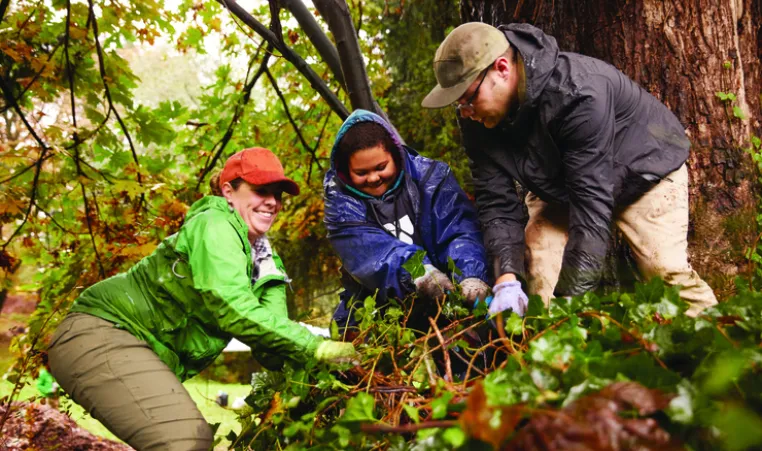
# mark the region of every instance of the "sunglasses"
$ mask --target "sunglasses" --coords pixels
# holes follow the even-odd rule
[[[470,115],[475,114],[473,103],[477,97],[481,86],[485,79],[487,74],[492,66],[488,66],[481,78],[475,90],[463,104],[459,100],[452,104],[458,111],[462,116],[464,112]]]

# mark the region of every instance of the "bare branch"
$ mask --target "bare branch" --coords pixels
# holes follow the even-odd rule
[[[37,202],[35,200],[34,204],[35,208],[39,211],[46,215],[51,221],[56,226],[63,231],[69,234],[75,235],[77,234],[73,231],[67,229],[57,222],[53,215],[52,215],[45,210],[41,208]]]
[[[335,113],[343,120],[348,117],[349,112],[339,99],[334,95],[323,81],[302,58],[286,45],[270,30],[263,25],[247,12],[233,0],[217,0],[232,13],[271,44],[290,62],[294,65],[301,74],[309,81],[311,86],[315,89],[328,104]]]
[[[74,129],[73,137],[74,155],[74,159],[79,182],[81,188],[85,210],[86,222],[95,254],[99,269],[99,274],[103,279],[105,276],[105,272],[95,240],[90,214],[90,209],[86,193],[86,189],[82,178],[83,174],[80,163],[79,148],[80,140],[77,131],[77,126],[75,100],[74,71],[69,56],[69,35],[71,12],[71,1],[67,0],[67,11],[65,41],[64,40],[67,74],[69,79],[72,122]],[[101,71],[101,76],[103,80],[110,106],[113,109],[109,90],[105,78],[105,72],[102,54],[99,49],[99,55]],[[92,8],[92,2],[90,1],[90,14],[93,18],[92,24],[97,48],[99,48],[98,38],[97,25]],[[140,183],[140,176],[138,160],[133,147],[133,154],[138,165],[138,183]],[[117,112],[114,109],[114,113],[122,124]],[[131,148],[132,144],[130,140]]]
[[[326,114],[325,120],[323,121],[323,125],[322,127],[316,143],[314,147],[316,151],[319,149],[328,121],[330,118],[330,114]],[[311,176],[313,165],[316,161],[316,156],[313,152],[313,157],[310,161],[309,171],[306,180],[309,185]]]
[[[27,222],[35,201],[39,179],[41,172],[42,165],[49,148],[41,139],[23,114],[10,89],[0,76],[0,88],[7,102],[10,102],[14,110],[28,129],[33,138],[37,141],[41,148],[40,154],[35,165],[35,171],[30,194],[30,200],[23,220],[0,249],[4,250],[20,231]]]
[[[52,58],[59,48],[60,44],[57,44],[53,49],[49,55],[47,60],[26,86],[22,90],[15,99],[16,102],[19,102],[30,87],[34,85],[37,80],[42,73],[46,69]],[[0,109],[0,113],[3,113],[7,110],[11,108],[11,103],[7,103]]]
[[[137,179],[138,183],[142,186],[142,178],[140,170],[140,165],[134,144],[128,131],[120,115],[114,106],[107,80],[103,51],[99,41],[98,23],[94,11],[93,0],[88,0],[89,8],[89,16],[92,21],[91,23],[97,52],[99,61],[99,69],[109,107],[109,111],[113,111],[122,130],[128,141],[136,167]],[[141,194],[141,204],[144,199],[144,194]]]
[[[236,106],[235,112],[227,129],[221,140],[217,143],[213,149],[214,155],[210,163],[205,166],[194,189],[198,190],[206,176],[215,166],[228,142],[232,137],[234,129],[243,113],[245,105],[248,103],[253,88],[260,77],[266,71],[268,63],[272,53],[273,45],[269,44],[257,71],[250,82],[245,86],[243,96]]]
[[[284,0],[282,5],[290,11],[320,55],[323,60],[328,66],[336,79],[346,91],[346,85],[342,71],[338,52],[333,44],[322,29],[312,13],[307,8],[302,0]]]
[[[10,0],[1,0],[0,3],[0,22],[4,21],[6,10],[7,12],[7,7],[9,6]]]
[[[22,175],[31,169],[36,167],[37,166],[37,162],[35,162],[22,170],[16,173],[15,173],[7,178],[2,180],[0,180],[0,185],[10,181]],[[53,154],[48,154],[43,158],[43,162],[53,156]]]
[[[297,135],[303,147],[309,152],[321,171],[323,169],[316,154],[316,148],[314,149],[310,147],[304,138],[299,128],[289,110],[287,102],[279,88],[276,81],[268,69],[266,69],[265,72],[281,102],[283,104],[286,115]]]

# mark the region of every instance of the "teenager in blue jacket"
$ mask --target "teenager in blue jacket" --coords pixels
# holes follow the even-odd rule
[[[331,156],[331,167],[324,180],[325,220],[330,242],[342,261],[342,285],[341,302],[333,316],[341,328],[355,324],[352,303],[375,293],[379,303],[389,298],[405,299],[413,293],[417,294],[416,307],[411,322],[426,327],[425,312],[436,311],[435,299],[454,289],[451,278],[457,281],[467,302],[472,303],[487,296],[489,290],[485,250],[476,211],[446,164],[420,156],[416,151],[404,145],[397,131],[379,115],[363,110],[356,110],[344,123],[337,135]],[[402,265],[419,250],[427,252],[424,261],[425,274],[414,280]],[[462,273],[454,276],[448,272],[448,257]]]

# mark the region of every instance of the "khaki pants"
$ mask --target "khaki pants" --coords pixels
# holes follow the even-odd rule
[[[689,216],[688,203],[688,171],[684,164],[651,189],[635,202],[614,215],[614,222],[621,231],[631,247],[638,267],[642,275],[647,278],[658,276],[671,285],[682,285],[681,298],[692,304],[687,313],[692,316],[718,302],[711,289],[689,265],[687,253],[687,237]],[[529,293],[540,295],[547,304],[552,297],[562,264],[563,253],[568,237],[568,209],[546,203],[530,192],[525,199],[530,216],[525,230]]]
[[[158,357],[148,345],[127,332],[102,319],[82,313],[70,313],[56,330],[48,350],[51,372],[62,388],[79,404],[117,436],[137,450],[192,450],[207,451],[211,446],[213,439],[212,431],[188,393],[172,371]]]

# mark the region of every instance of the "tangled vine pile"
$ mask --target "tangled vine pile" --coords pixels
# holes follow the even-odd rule
[[[739,285],[739,295],[693,318],[686,316],[687,304],[679,298],[678,290],[655,280],[626,294],[615,293],[600,297],[591,293],[571,299],[555,299],[547,309],[539,298],[531,298],[526,317],[485,319],[486,307],[465,310],[458,299],[449,299],[440,305],[426,332],[406,328],[409,311],[394,303],[380,306],[370,297],[358,311],[359,333],[352,340],[360,352],[361,359],[337,369],[310,363],[278,373],[256,373],[252,380],[253,390],[241,415],[242,433],[229,435],[235,449],[389,449],[630,450],[738,450],[762,448],[762,386],[759,367],[762,362],[762,294]]]

